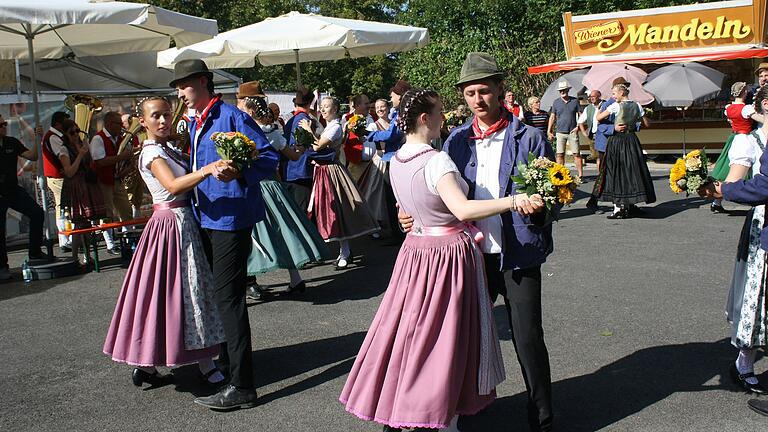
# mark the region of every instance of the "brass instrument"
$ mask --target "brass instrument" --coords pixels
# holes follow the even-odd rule
[[[90,124],[94,113],[102,111],[102,102],[97,98],[83,94],[73,94],[66,97],[64,104],[64,106],[74,114],[74,120],[81,132],[81,137],[86,143],[88,140],[88,134],[90,130]]]
[[[138,174],[138,159],[141,149],[132,149],[132,158],[126,161],[119,162],[116,166],[116,173],[121,174],[125,180],[126,184],[129,184],[133,182]],[[117,147],[117,155],[127,150],[128,147],[132,147],[134,139],[142,129],[139,119],[135,117],[131,117],[131,122],[129,128],[123,130],[123,133]]]
[[[180,98],[177,103],[172,121],[172,131],[178,135],[177,141],[175,147],[183,153],[186,153],[190,145],[191,140],[188,129],[188,125],[184,118],[185,113],[187,112],[187,107]]]

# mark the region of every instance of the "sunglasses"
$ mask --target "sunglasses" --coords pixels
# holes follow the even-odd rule
[[[8,126],[8,122],[2,122],[1,124],[0,122],[0,127],[6,127]]]

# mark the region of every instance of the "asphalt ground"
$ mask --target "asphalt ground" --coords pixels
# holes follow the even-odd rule
[[[645,207],[645,216],[616,222],[586,211],[586,192],[578,193],[576,202],[565,209],[555,227],[555,250],[543,268],[544,328],[551,361],[556,425],[558,431],[768,431],[768,420],[747,409],[748,397],[730,379],[727,371],[737,352],[730,345],[724,310],[738,236],[747,209],[730,203],[728,215],[712,214],[703,199],[672,194],[666,183],[667,166],[652,165],[659,202]],[[20,276],[21,250],[10,254],[15,280],[0,285],[0,431],[380,431],[381,427],[347,414],[337,399],[356,354],[387,285],[398,246],[366,238],[352,242],[356,262],[348,270],[337,272],[330,263],[303,270],[309,291],[297,296],[280,296],[288,281],[287,272],[277,271],[258,278],[275,294],[272,300],[249,305],[257,383],[261,404],[253,409],[220,414],[191,403],[196,396],[208,393],[196,381],[196,365],[175,369],[176,384],[158,388],[135,388],[130,381],[130,367],[113,362],[100,352],[125,271],[113,259],[103,272],[25,285]],[[462,431],[526,431],[526,394],[500,300],[495,309],[508,378],[498,389],[498,399],[479,415],[462,420]],[[768,384],[768,361],[759,359],[755,369]],[[587,169],[587,179],[593,179],[594,170]],[[591,191],[592,181],[580,188]]]

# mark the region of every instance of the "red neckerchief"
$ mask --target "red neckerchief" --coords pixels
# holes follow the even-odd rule
[[[309,114],[308,110],[302,107],[296,107],[293,112],[292,114],[295,116],[296,115],[299,113],[304,113],[308,115]]]
[[[195,113],[196,130],[199,130],[202,126],[207,118],[209,112],[215,104],[221,100],[221,94],[217,94],[211,99],[206,107],[199,115]]]
[[[469,139],[477,140],[481,140],[486,138],[491,135],[503,129],[507,128],[509,121],[502,111],[500,119],[483,132],[479,125],[477,116],[475,116],[472,125],[472,129],[475,136],[470,137]]]

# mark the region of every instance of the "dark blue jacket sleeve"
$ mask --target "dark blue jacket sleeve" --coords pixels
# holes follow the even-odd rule
[[[749,180],[742,180],[731,183],[723,183],[721,189],[724,199],[737,203],[755,206],[758,205],[768,204],[768,148],[763,153],[760,159],[760,173]]]

